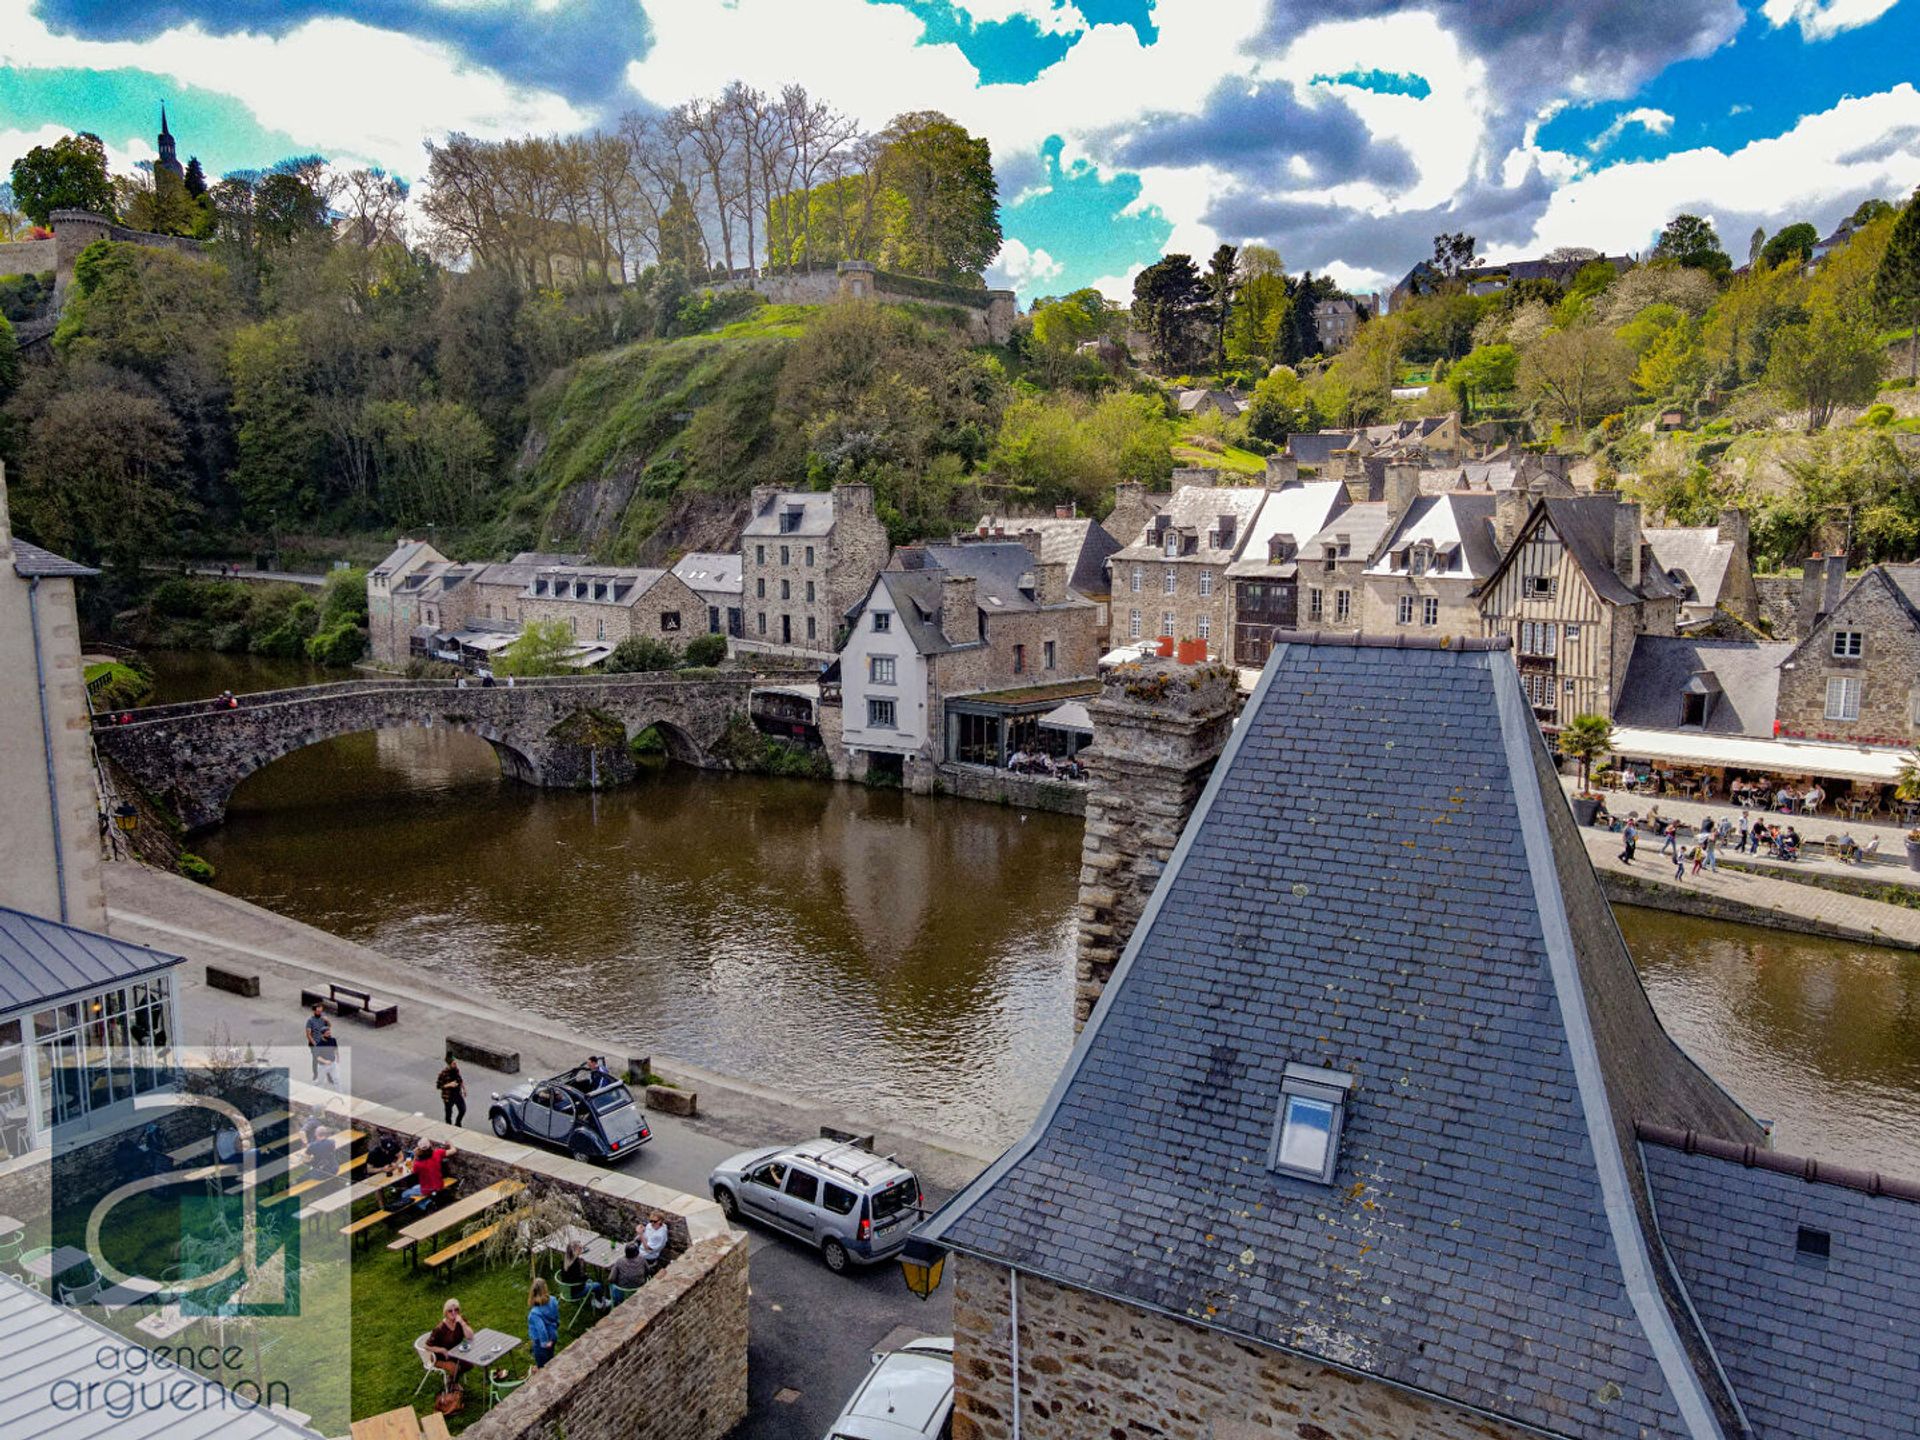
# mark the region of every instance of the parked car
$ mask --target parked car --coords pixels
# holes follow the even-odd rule
[[[503,1094],[492,1094],[489,1120],[498,1137],[529,1139],[566,1150],[574,1159],[587,1162],[623,1160],[651,1139],[651,1131],[625,1084],[607,1084],[582,1067],[563,1075],[522,1084]]]
[[[890,1157],[881,1157],[850,1143],[817,1138],[794,1145],[765,1147],[733,1156],[716,1167],[709,1176],[712,1193],[729,1218],[751,1218],[817,1247],[830,1270],[843,1271],[849,1263],[869,1264],[899,1253],[922,1211],[921,1189],[914,1174]]]
[[[913,1341],[896,1351],[874,1353],[874,1366],[831,1428],[826,1440],[948,1440],[952,1432],[953,1390],[953,1338],[926,1338]]]

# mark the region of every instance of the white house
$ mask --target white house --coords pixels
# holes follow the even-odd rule
[[[939,626],[942,578],[939,573],[887,570],[877,575],[840,654],[844,723],[843,743],[852,752],[904,759],[922,752],[932,736],[928,654],[948,648]]]

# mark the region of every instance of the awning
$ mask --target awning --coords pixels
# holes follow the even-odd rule
[[[1043,727],[1089,735],[1094,735],[1094,728],[1085,704],[1077,701],[1068,701],[1039,718],[1038,724]]]
[[[1730,766],[1790,776],[1826,776],[1882,784],[1897,781],[1905,751],[1755,738],[1690,731],[1675,731],[1616,727],[1611,751],[1617,756],[1697,765]]]

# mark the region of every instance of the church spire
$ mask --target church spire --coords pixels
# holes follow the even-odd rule
[[[183,170],[177,158],[174,138],[169,129],[163,100],[160,109],[161,124],[157,140],[158,157],[155,163],[155,174],[166,173],[178,178],[183,177]]]

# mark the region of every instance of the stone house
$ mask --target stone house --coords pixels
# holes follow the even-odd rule
[[[823,492],[755,488],[741,539],[744,635],[733,644],[737,651],[772,654],[824,664],[833,659],[843,616],[864,596],[889,557],[889,541],[875,510],[872,486],[848,484]]]
[[[408,582],[426,567],[446,566],[450,562],[427,542],[402,538],[391,553],[368,572],[367,589],[371,659],[388,667],[404,664],[408,656],[408,637],[420,623],[417,599],[418,581]]]
[[[744,634],[742,561],[739,553],[689,552],[673,564],[672,573],[698,595],[706,607],[706,632],[738,638]]]
[[[1839,741],[1863,745],[1908,746],[1920,739],[1920,564],[1872,565],[1849,587],[1845,585],[1845,558],[1835,557],[1823,565],[1809,561],[1802,608],[1815,617],[1801,629],[1803,637],[1780,667],[1777,726],[1782,737]]]
[[[1496,496],[1495,532],[1504,554],[1478,595],[1484,634],[1509,638],[1531,709],[1542,726],[1555,731],[1573,717],[1589,713],[1612,716],[1637,636],[1675,634],[1682,592],[1651,559],[1638,504],[1621,500],[1616,493],[1565,498],[1507,491]]]
[[[1920,1319],[1908,1299],[1920,1276],[1920,1186],[1769,1153],[1765,1130],[1667,1035],[1644,995],[1501,639],[1369,646],[1287,635],[1233,731],[1064,1070],[1029,1133],[937,1212],[919,1233],[951,1252],[956,1440],[1096,1440],[1144,1434],[1175,1440],[1517,1440],[1681,1440],[1894,1435],[1920,1410]],[[1112,811],[1088,847],[1180,822],[1144,808]],[[1364,863],[1329,867],[1329,839]],[[1141,730],[1177,724],[1172,713],[1137,717]]]
[[[705,632],[707,607],[702,598],[671,572],[660,569],[577,567],[548,567],[538,570],[519,596],[518,622],[523,626],[536,621],[564,621],[579,642],[611,648],[630,638],[655,639],[681,648],[694,635]]]
[[[1381,499],[1364,499],[1349,504],[1303,545],[1298,573],[1298,623],[1301,628],[1337,633],[1359,633],[1365,613],[1366,572],[1393,520],[1388,503]]]
[[[1037,563],[1066,565],[1068,589],[1095,604],[1098,635],[1103,647],[1108,640],[1111,587],[1108,560],[1122,545],[1104,527],[1090,518],[1078,516],[1074,506],[1060,506],[1049,516],[1013,516],[991,513],[981,517],[971,537],[955,537],[955,544],[987,540],[998,542],[1013,538],[1028,547]]]
[[[1230,391],[1214,388],[1190,388],[1179,392],[1176,398],[1176,407],[1181,416],[1196,416],[1212,413],[1229,419],[1239,415],[1244,407]]]
[[[1166,503],[1167,496],[1149,492],[1144,484],[1136,481],[1122,481],[1114,486],[1114,503],[1101,526],[1120,548],[1134,542],[1148,523]]]
[[[450,561],[427,543],[403,538],[392,553],[369,572],[367,584],[371,659],[389,667],[402,666],[434,636],[455,633],[475,622],[484,622],[489,629],[517,629],[521,619],[521,597],[540,570],[585,564],[585,556],[547,552],[521,552],[505,563],[470,563]]]
[[[1318,301],[1314,308],[1316,330],[1323,352],[1330,354],[1343,350],[1351,343],[1366,312],[1364,305],[1351,297],[1342,296]]]
[[[1116,644],[1160,637],[1202,640],[1214,654],[1225,653],[1232,642],[1232,617],[1227,568],[1242,555],[1250,531],[1268,492],[1261,486],[1227,486],[1188,484],[1176,489],[1166,505],[1110,560],[1114,612],[1111,637]]]
[[[1228,661],[1238,667],[1257,668],[1264,664],[1271,649],[1271,635],[1276,628],[1295,628],[1300,622],[1300,573],[1310,545],[1351,508],[1346,487],[1334,481],[1282,482],[1280,488],[1270,490],[1254,521],[1239,558],[1227,566],[1227,582],[1231,590],[1232,638]]]
[[[1723,612],[1752,627],[1759,616],[1758,600],[1750,562],[1747,514],[1735,507],[1727,507],[1713,527],[1649,527],[1644,532],[1654,560],[1682,591],[1678,627],[1684,631],[1713,625]]]
[[[874,580],[868,593],[848,616],[848,635],[838,660],[843,712],[843,763],[855,779],[886,772],[917,792],[931,791],[936,766],[947,761],[1003,765],[1007,754],[1032,740],[1035,723],[1069,696],[1091,691],[1101,650],[1095,604],[1070,590],[1065,561],[1038,561],[1023,543],[973,541],[965,544],[904,547]]]
[[[1367,633],[1424,633],[1430,635],[1477,635],[1482,627],[1475,592],[1493,575],[1502,553],[1494,530],[1498,496],[1486,492],[1449,491],[1436,495],[1419,494],[1421,472],[1411,464],[1395,464],[1387,468],[1385,492],[1388,526],[1363,574],[1362,609],[1358,627]]]

